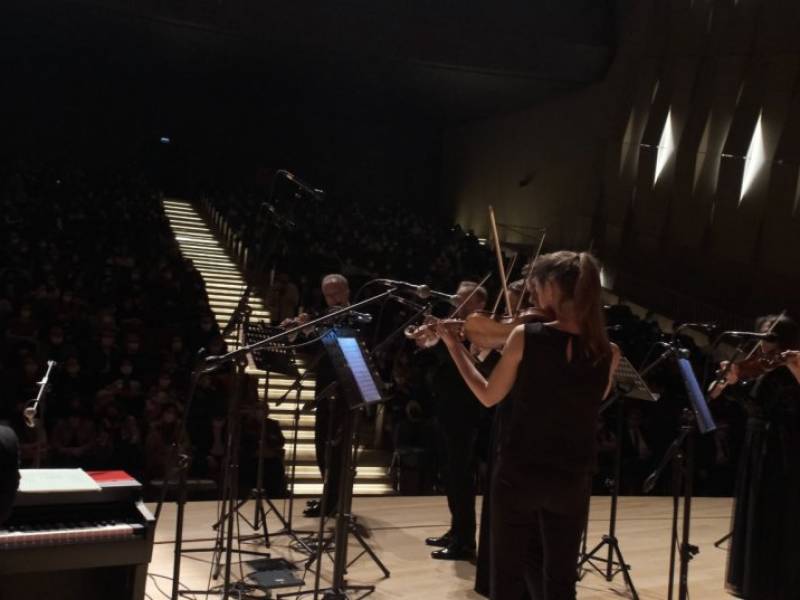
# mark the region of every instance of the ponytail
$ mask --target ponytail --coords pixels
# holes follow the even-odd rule
[[[596,361],[601,360],[611,354],[611,347],[606,332],[601,303],[601,289],[599,269],[597,262],[589,252],[576,253],[569,251],[561,251],[540,256],[533,265],[533,277],[542,282],[551,280],[557,283],[562,293],[562,301],[571,302],[584,347],[588,356]]]
[[[593,256],[587,252],[580,252],[579,257],[579,274],[575,285],[574,300],[575,315],[579,325],[584,344],[590,357],[599,360],[611,354],[611,347],[607,336],[601,302],[601,288],[599,268],[597,263]]]

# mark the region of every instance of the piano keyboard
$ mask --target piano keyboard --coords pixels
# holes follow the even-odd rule
[[[127,540],[144,534],[144,526],[136,523],[119,523],[110,521],[95,523],[86,522],[72,523],[59,523],[51,526],[39,525],[29,525],[13,527],[6,529],[0,528],[0,549],[10,549],[28,547],[48,546],[119,540]]]

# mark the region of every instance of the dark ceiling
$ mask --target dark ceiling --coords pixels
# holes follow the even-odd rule
[[[176,93],[175,106],[185,106],[189,98],[201,103],[206,91],[213,97],[228,94],[248,97],[259,103],[348,108],[374,115],[395,113],[398,109],[443,122],[461,121],[519,109],[603,78],[616,44],[615,0],[535,0],[505,3],[474,0],[394,3],[362,0],[270,2],[262,0],[5,0],[0,11],[0,50],[7,78],[21,94],[40,95],[50,82],[70,81],[70,87],[58,101],[82,103],[81,94],[106,93],[111,103],[130,86],[156,86]]]

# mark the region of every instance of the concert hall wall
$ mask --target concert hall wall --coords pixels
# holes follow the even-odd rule
[[[786,308],[800,313],[800,138],[800,3],[790,0],[643,0],[622,5],[618,52],[604,81],[522,111],[450,128],[445,135],[443,194],[456,221],[483,234],[487,231],[486,205],[494,204],[500,222],[547,227],[547,248],[594,249],[606,264],[606,281],[625,296],[658,310],[688,314],[694,311],[686,297],[741,317]]]

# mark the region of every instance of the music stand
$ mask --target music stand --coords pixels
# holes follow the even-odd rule
[[[611,501],[608,533],[602,536],[601,540],[590,552],[585,551],[588,532],[589,504],[591,500],[591,491],[587,503],[587,510],[581,554],[578,562],[579,578],[583,577],[582,567],[587,564],[608,581],[612,581],[617,574],[622,573],[627,586],[631,591],[633,600],[638,600],[638,595],[629,572],[631,567],[625,562],[616,533],[616,525],[621,472],[623,424],[624,420],[624,401],[629,398],[643,401],[656,402],[660,397],[649,389],[642,376],[656,366],[660,361],[656,362],[640,374],[625,356],[621,356],[614,374],[617,391],[601,404],[599,412],[603,412],[616,402],[617,406],[616,443],[613,479],[611,489]],[[599,554],[605,545],[608,549],[607,557],[600,557]],[[596,562],[605,563],[604,570],[597,566]]]
[[[267,343],[251,353],[255,366],[259,369],[271,373],[276,373],[296,378],[299,374],[294,351],[283,342]],[[272,327],[262,321],[255,323],[248,321],[245,325],[245,343],[250,346],[268,339],[280,333],[283,329],[276,327]]]
[[[316,554],[315,585],[313,590],[304,590],[278,595],[278,599],[313,593],[315,599],[322,592],[324,598],[332,600],[346,600],[348,591],[363,593],[358,598],[363,598],[375,591],[375,585],[356,586],[348,584],[344,578],[347,568],[366,552],[388,578],[391,574],[367,544],[354,525],[351,513],[353,483],[357,461],[357,447],[354,443],[354,436],[359,424],[359,417],[364,407],[378,404],[385,400],[382,391],[383,385],[369,353],[354,332],[344,329],[332,329],[321,338],[323,346],[333,366],[341,397],[331,396],[328,401],[332,403],[346,401],[348,406],[347,416],[343,419],[338,432],[330,432],[326,448],[326,456],[331,459],[333,435],[341,440],[341,449],[339,458],[341,475],[338,493],[338,506],[334,534],[333,572],[330,587],[321,589],[320,584],[322,555],[326,545],[323,540],[324,526],[328,493],[323,493],[318,541]],[[351,563],[347,561],[348,538],[352,533],[364,550]],[[325,486],[328,487],[328,472],[325,476]]]

